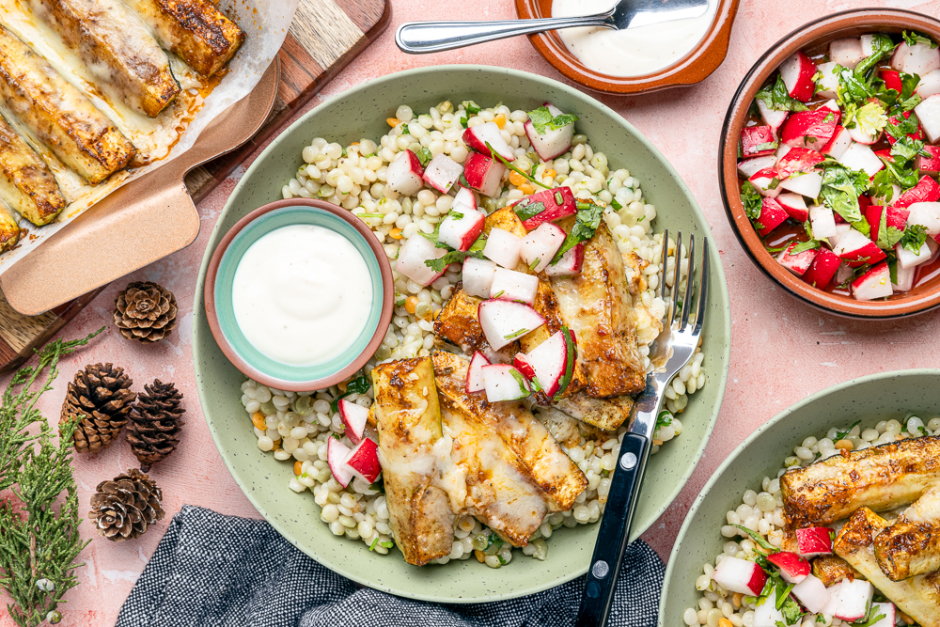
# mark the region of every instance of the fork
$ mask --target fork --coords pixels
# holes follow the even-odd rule
[[[663,330],[655,341],[651,357],[654,367],[647,377],[645,390],[635,400],[632,422],[621,443],[617,468],[614,473],[576,622],[576,627],[603,627],[607,622],[614,596],[616,580],[629,539],[636,507],[651,448],[651,441],[667,387],[673,378],[692,359],[701,335],[707,299],[709,264],[708,239],[703,237],[702,247],[701,280],[695,291],[695,236],[690,234],[688,250],[688,275],[684,299],[679,303],[681,267],[682,235],[679,231],[675,248],[675,274]],[[666,277],[669,237],[667,229],[663,236],[662,261],[659,276],[659,296],[666,300]],[[690,318],[692,298],[697,291],[697,304],[694,320]]]

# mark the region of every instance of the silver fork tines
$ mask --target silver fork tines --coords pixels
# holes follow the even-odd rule
[[[674,250],[672,256],[674,263],[674,279],[671,288],[666,283],[669,254],[669,235],[667,229],[663,235],[662,261],[659,276],[659,295],[667,305],[664,328],[680,330],[686,328],[692,321],[693,327],[701,328],[707,296],[707,277],[709,272],[708,257],[709,253],[707,237],[702,239],[702,260],[701,279],[697,290],[695,278],[696,267],[695,260],[696,255],[695,234],[689,235],[686,258],[688,259],[687,282],[682,300],[679,299],[683,256],[683,239],[681,231],[677,233]],[[692,317],[693,303],[695,307],[694,320]],[[677,317],[681,309],[681,316]],[[667,297],[667,288],[670,293]]]

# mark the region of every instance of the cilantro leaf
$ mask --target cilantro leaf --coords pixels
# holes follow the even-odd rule
[[[513,211],[523,222],[532,218],[545,210],[545,205],[541,202],[527,202],[524,200],[513,206]]]
[[[481,109],[473,100],[468,100],[461,103],[464,109],[470,114],[475,114],[480,113]]]
[[[346,391],[332,401],[330,405],[333,413],[338,412],[338,404],[339,400],[352,394],[365,394],[372,386],[371,378],[366,375],[361,375],[347,383]]]
[[[778,553],[780,549],[770,544],[758,533],[741,525],[735,524],[734,526],[744,532],[749,536],[762,548],[773,553]]]
[[[431,268],[436,272],[442,272],[451,264],[461,263],[468,257],[472,257],[480,259],[484,258],[482,252],[486,242],[486,238],[481,235],[467,251],[461,251],[451,250],[442,257],[437,259],[431,259],[425,260],[425,265]],[[438,247],[442,247],[439,243]]]
[[[657,430],[671,425],[673,418],[672,414],[666,410],[662,410],[659,414],[656,421],[655,428]]]
[[[895,142],[891,149],[890,155],[895,158],[896,162],[905,163],[912,160],[919,155],[930,156],[930,153],[925,150],[923,141],[913,139],[907,135]]]
[[[918,254],[926,241],[927,234],[924,226],[915,224],[909,224],[900,239],[901,246],[914,254]]]
[[[868,235],[868,225],[863,219],[858,201],[858,197],[870,188],[868,176],[864,171],[851,170],[834,161],[826,161],[819,165],[823,170],[823,176],[821,194],[825,205],[837,213],[863,233]]]
[[[761,100],[766,107],[773,110],[797,112],[801,111],[805,111],[809,109],[804,103],[790,96],[781,76],[778,74],[776,82],[772,85],[766,85],[759,90],[755,96],[755,99]]]
[[[753,184],[749,181],[745,181],[742,185],[741,190],[741,199],[747,215],[749,219],[754,220],[759,219],[762,212],[762,206],[763,200],[761,194]]]
[[[528,116],[534,127],[538,135],[543,135],[548,130],[557,130],[575,122],[580,118],[573,114],[562,114],[555,116],[550,112],[547,106],[542,106],[532,111],[528,112]]]
[[[819,242],[816,240],[810,240],[808,241],[800,242],[794,246],[792,250],[789,251],[788,256],[792,256],[797,255],[808,250],[815,249],[819,247]]]
[[[852,424],[847,430],[843,431],[837,431],[836,437],[831,441],[836,442],[843,439],[857,426],[861,424],[860,420]]]
[[[428,148],[422,145],[421,149],[416,152],[416,154],[421,164],[424,168],[428,163],[434,157]]]
[[[573,248],[579,243],[587,240],[591,238],[600,224],[604,208],[600,205],[596,205],[590,202],[578,202],[575,224],[567,235],[565,240],[553,259],[551,263],[554,264],[558,262],[567,251]]]
[[[927,45],[931,48],[937,48],[938,44],[925,34],[915,31],[902,31],[902,36],[907,45],[912,47],[918,44],[923,44]]]
[[[888,35],[880,33],[873,35],[872,46],[873,54],[859,62],[854,71],[857,77],[863,80],[870,70],[874,68],[882,58],[893,52],[897,44],[894,43]]]

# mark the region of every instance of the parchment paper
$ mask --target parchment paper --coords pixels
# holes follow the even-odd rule
[[[221,11],[236,22],[247,35],[245,42],[229,65],[227,73],[209,95],[165,158],[129,172],[119,172],[98,186],[89,186],[72,173],[53,167],[54,172],[70,203],[55,222],[43,227],[35,227],[23,218],[19,224],[28,231],[14,250],[0,254],[0,274],[31,252],[46,239],[64,227],[99,200],[128,182],[164,165],[187,151],[194,145],[203,129],[231,105],[248,95],[257,84],[283,44],[299,0],[222,0],[219,4]],[[9,11],[21,9],[19,0],[0,0],[0,9],[5,9],[5,22],[15,30],[16,24]],[[30,41],[38,50],[43,43]]]

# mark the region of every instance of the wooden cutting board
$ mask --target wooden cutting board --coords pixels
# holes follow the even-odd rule
[[[290,31],[279,54],[280,76],[278,99],[271,118],[255,138],[242,147],[195,170],[187,176],[186,185],[195,201],[201,200],[220,183],[262,143],[279,129],[285,120],[306,103],[334,76],[369,45],[388,26],[392,10],[387,0],[300,0]],[[100,293],[101,288],[43,314],[33,317],[23,316],[12,309],[0,292],[0,373],[12,371],[33,354],[33,349],[43,345]]]

